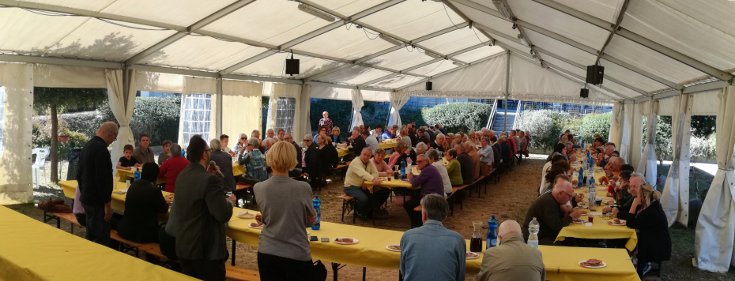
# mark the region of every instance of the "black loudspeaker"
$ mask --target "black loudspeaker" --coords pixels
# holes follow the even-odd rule
[[[291,58],[290,59],[286,58],[286,64],[285,73],[289,75],[297,75],[299,74],[299,70],[300,60]]]
[[[588,98],[589,96],[589,89],[585,88],[581,88],[580,91],[580,97],[583,98]]]
[[[425,85],[425,89],[428,91],[431,91],[433,87],[431,86],[433,86],[431,81],[427,81]]]
[[[586,82],[591,84],[598,85],[602,84],[604,76],[604,66],[596,65],[588,65],[587,68]]]

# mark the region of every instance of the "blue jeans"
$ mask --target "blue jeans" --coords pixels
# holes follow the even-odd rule
[[[370,197],[366,190],[363,190],[361,187],[355,186],[344,187],[344,193],[356,199],[356,205],[355,207],[359,215],[365,216],[370,214],[372,207],[370,203]]]
[[[110,237],[110,223],[104,220],[105,215],[104,206],[94,206],[83,204],[85,212],[86,218],[86,239],[87,239],[93,242],[107,246],[109,245]]]

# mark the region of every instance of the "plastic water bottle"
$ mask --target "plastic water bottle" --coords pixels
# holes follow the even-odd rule
[[[400,173],[402,179],[406,174],[406,168],[407,164],[405,158],[400,162]]]
[[[594,206],[595,200],[596,200],[595,181],[594,177],[591,177],[589,181],[588,202],[590,207]]]
[[[535,216],[529,224],[529,235],[527,243],[530,246],[537,249],[539,245],[538,235],[540,228],[540,226]]]
[[[319,230],[320,228],[320,208],[321,202],[318,196],[319,195],[315,195],[312,201],[313,207],[315,209],[316,215],[316,220],[312,226],[311,227],[312,230]]]
[[[134,180],[137,181],[141,179],[141,173],[140,168],[135,168],[134,173]]]
[[[580,188],[582,187],[584,183],[583,178],[584,180],[584,171],[583,167],[580,167],[578,175],[578,180],[577,187]]]
[[[494,213],[488,221],[488,231],[487,235],[486,248],[495,247],[497,244],[497,231],[499,224],[498,219],[497,221],[496,217]]]

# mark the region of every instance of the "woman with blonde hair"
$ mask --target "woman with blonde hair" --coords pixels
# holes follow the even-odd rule
[[[661,195],[649,184],[645,183],[644,177],[638,174],[634,174],[631,178],[629,184],[629,191],[634,198],[629,211],[625,217],[627,227],[638,230],[637,264],[638,274],[642,279],[652,268],[651,262],[659,266],[656,270],[660,271],[660,263],[671,259],[671,242],[668,221],[659,200]]]
[[[306,229],[316,221],[316,213],[312,206],[312,190],[308,183],[291,179],[288,175],[289,170],[293,169],[297,163],[295,147],[288,142],[278,141],[267,151],[266,162],[272,169],[272,175],[268,180],[257,183],[253,186],[257,204],[262,213],[256,216],[256,221],[264,225],[260,235],[257,260],[261,280],[313,280],[314,272]]]

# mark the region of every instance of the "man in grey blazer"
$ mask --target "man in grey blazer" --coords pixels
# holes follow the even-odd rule
[[[208,171],[211,151],[206,142],[201,136],[196,135],[191,138],[186,154],[190,164],[179,174],[176,180],[176,190],[174,200],[176,206],[173,210],[174,235],[176,239],[176,254],[180,258],[183,272],[195,278],[206,280],[225,280],[225,262],[229,256],[226,246],[226,224],[231,218],[233,205],[235,201],[234,196],[226,197],[224,183],[222,177]]]

